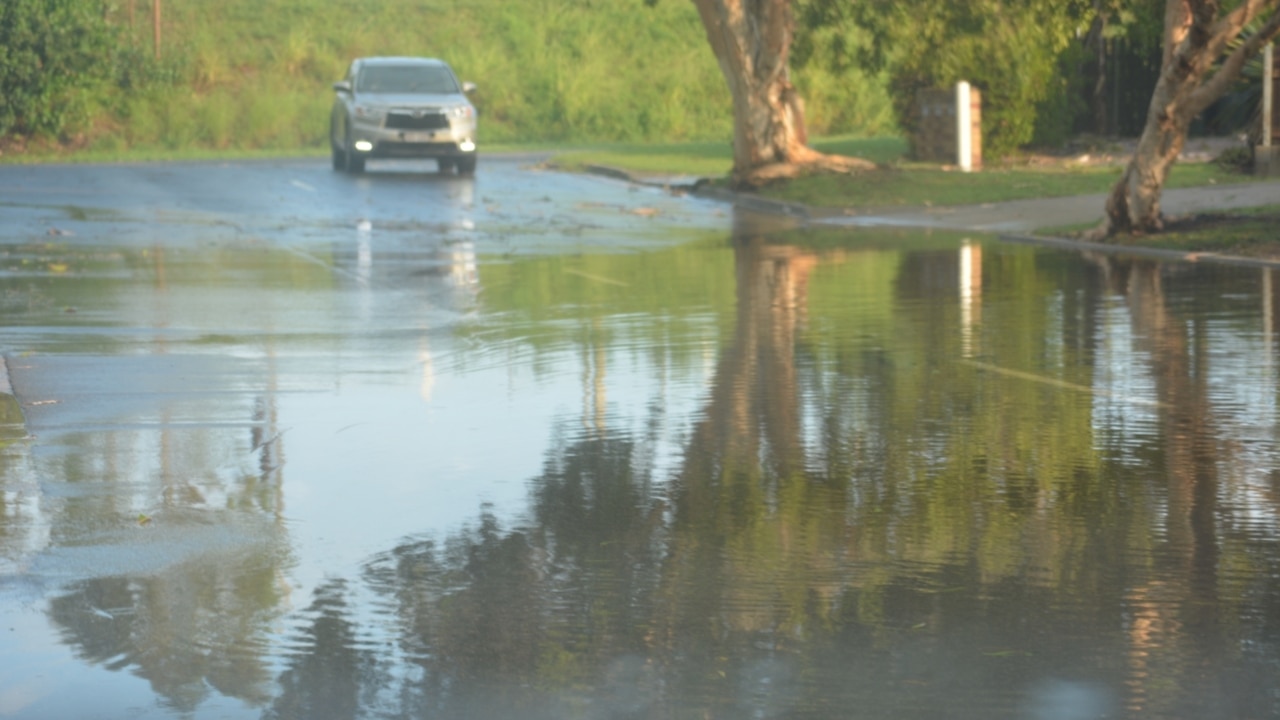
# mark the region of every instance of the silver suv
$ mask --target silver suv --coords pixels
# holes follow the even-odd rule
[[[344,79],[333,84],[336,95],[330,118],[330,141],[334,170],[362,173],[368,158],[435,158],[442,173],[456,168],[460,174],[474,174],[477,163],[476,131],[478,115],[465,94],[476,90],[473,83],[460,83],[450,67],[439,59],[406,57],[369,57],[353,61]]]

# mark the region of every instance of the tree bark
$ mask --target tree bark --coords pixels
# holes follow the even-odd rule
[[[790,0],[693,0],[704,26],[708,40],[731,91],[734,117],[734,155],[733,182],[739,186],[754,186],[777,178],[792,177],[813,167],[841,172],[872,168],[875,164],[859,159],[825,155],[808,148],[803,101],[790,80],[788,63],[794,27]]]
[[[156,60],[161,60],[161,35],[162,17],[161,0],[152,0],[153,37],[154,55]]]
[[[1162,229],[1160,202],[1163,186],[1186,141],[1187,132],[1193,120],[1212,103],[1222,97],[1239,76],[1242,66],[1280,32],[1280,0],[1246,0],[1225,13],[1217,0],[1166,0],[1164,43],[1162,69],[1150,103],[1145,126],[1134,155],[1108,197],[1103,223],[1091,233],[1091,239],[1100,240],[1122,233],[1147,233]],[[1232,49],[1229,45],[1243,34],[1245,28],[1259,19],[1265,19],[1259,30]]]

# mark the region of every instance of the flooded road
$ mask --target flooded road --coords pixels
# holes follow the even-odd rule
[[[487,160],[472,180],[396,166],[353,179],[314,161],[70,168],[0,168],[0,342],[16,402],[0,408],[0,717],[27,718],[1262,718],[1280,715],[1280,483],[1276,279],[1272,271],[1101,258],[934,231],[797,227],[653,189],[533,170],[527,159]]]

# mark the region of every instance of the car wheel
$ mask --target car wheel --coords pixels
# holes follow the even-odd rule
[[[455,166],[455,161],[450,158],[439,158],[437,161],[438,171],[441,173],[445,173],[452,172]]]
[[[346,167],[346,153],[335,146],[331,147],[332,157],[332,166],[334,171],[343,171]]]
[[[477,165],[477,157],[473,155],[457,158],[457,164],[458,172],[463,175],[474,175]]]

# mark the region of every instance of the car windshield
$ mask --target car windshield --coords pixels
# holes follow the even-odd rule
[[[446,67],[425,65],[376,65],[363,68],[359,75],[357,86],[357,91],[365,93],[397,93],[445,94],[458,92],[457,83],[452,73]]]

